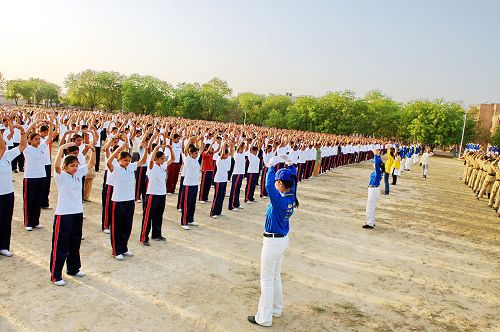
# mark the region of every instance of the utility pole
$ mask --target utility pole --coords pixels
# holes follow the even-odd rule
[[[458,157],[460,160],[461,154],[463,143],[464,136],[466,123],[467,113],[467,109],[465,109],[464,114],[463,128],[462,133],[460,144]]]

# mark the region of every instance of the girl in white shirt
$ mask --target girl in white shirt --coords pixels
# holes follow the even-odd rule
[[[132,228],[135,205],[135,170],[146,162],[148,154],[144,154],[141,160],[137,162],[131,163],[132,157],[129,152],[123,150],[129,147],[128,137],[125,137],[125,144],[114,151],[107,162],[107,166],[109,171],[113,177],[113,185],[111,222],[111,234],[110,238],[111,242],[113,256],[118,260],[123,260],[125,256],[133,256],[132,252],[128,250],[128,242]],[[118,166],[112,162],[118,157]]]
[[[152,153],[152,157],[148,165],[148,169],[146,173],[148,180],[148,186],[143,206],[143,214],[140,241],[144,246],[149,246],[149,233],[152,228],[152,240],[165,241],[165,237],[161,235],[162,220],[166,201],[166,190],[167,168],[173,161],[174,155],[172,147],[169,145],[157,145]],[[170,157],[168,161],[165,153],[158,150],[161,148],[167,148],[170,150]]]
[[[21,135],[21,137],[19,145],[13,149],[7,150],[7,145],[0,134],[0,254],[9,257],[13,255],[10,251],[11,228],[14,205],[14,188],[12,182],[12,161],[23,152],[27,145],[27,138],[23,127],[19,125],[13,127],[11,122],[8,123],[10,127],[19,128]]]
[[[184,151],[184,163],[183,168],[184,176],[181,196],[181,227],[186,230],[190,230],[189,226],[197,226],[198,224],[194,219],[198,189],[198,184],[200,172],[200,166],[198,159],[199,149],[195,146],[196,138],[191,138],[186,145],[187,145]]]
[[[245,144],[243,141],[239,146],[237,151],[233,154],[234,164],[234,168],[232,174],[231,185],[231,189],[229,199],[228,209],[231,211],[237,211],[237,209],[244,209],[240,205],[239,195],[243,179],[245,175],[245,166],[246,162],[245,155]]]
[[[255,201],[254,194],[257,183],[258,183],[259,173],[260,160],[258,156],[259,147],[252,143],[251,146],[250,151],[247,152],[246,155],[248,162],[248,167],[246,176],[247,182],[245,189],[245,203],[250,204]]]
[[[266,198],[267,196],[267,192],[265,188],[266,178],[267,173],[268,169],[267,165],[271,158],[275,156],[276,154],[273,148],[273,144],[267,144],[265,151],[263,148],[263,166],[261,174],[260,198]]]
[[[214,177],[215,189],[214,197],[210,214],[211,218],[218,219],[222,215],[223,203],[225,197],[227,185],[228,177],[228,173],[231,166],[231,157],[234,153],[234,144],[230,141],[228,146],[222,146],[221,151],[221,155],[217,154],[214,155],[214,159],[216,162],[216,172]]]
[[[77,157],[73,155],[67,155],[61,165],[63,150],[75,144],[73,143],[68,143],[60,146],[55,161],[55,172],[54,176],[56,184],[58,188],[58,197],[53,226],[52,247],[50,259],[50,266],[51,280],[55,285],[64,286],[65,282],[62,278],[62,270],[65,263],[67,267],[67,274],[73,276],[82,277],[86,274],[80,271],[81,265],[79,249],[82,237],[83,213],[83,206],[81,198],[81,192],[83,184],[83,177],[86,173],[88,169],[94,167],[95,163],[95,148],[91,145],[92,155],[88,164],[81,167]]]

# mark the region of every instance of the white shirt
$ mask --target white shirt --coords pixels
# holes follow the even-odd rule
[[[184,178],[183,185],[188,186],[194,186],[198,185],[199,179],[200,165],[197,159],[194,159],[188,155],[183,155],[184,161]]]
[[[54,176],[56,184],[58,188],[58,197],[55,215],[63,215],[83,213],[82,192],[82,178],[88,172],[88,168],[86,165],[78,168],[77,172],[73,176],[64,171],[59,174],[55,173]]]
[[[182,150],[182,144],[180,139],[178,143],[176,143],[172,141],[171,145],[174,153],[175,159],[173,162],[175,163],[179,163],[180,162],[180,158]]]
[[[113,173],[109,171],[109,168],[107,173],[106,180],[106,184],[109,185],[113,186]],[[112,162],[112,163],[115,168],[120,165],[119,164],[117,160],[115,158]]]
[[[82,144],[78,147],[79,149],[79,153],[77,157],[80,165],[85,165],[86,163],[85,155],[83,153],[84,148],[85,150],[85,146],[86,145]]]
[[[137,162],[132,163],[126,168],[121,167],[119,164],[115,166],[113,172],[112,171],[113,177],[112,181],[114,187],[112,197],[112,201],[117,202],[130,201],[134,201],[135,197],[135,171],[137,168]]]
[[[245,153],[239,153],[235,152],[233,156],[233,158],[235,162],[233,171],[233,175],[236,175],[245,174],[245,161],[246,163],[245,157]]]
[[[219,155],[214,156],[215,161],[216,159],[216,165],[217,169],[214,178],[214,182],[219,183],[228,181],[228,173],[230,169],[231,163],[231,162],[230,158],[222,159],[221,160]]]
[[[46,152],[44,152],[44,148],[41,144],[37,149],[29,144],[23,152],[25,159],[25,165],[24,178],[42,178],[46,176],[45,166],[45,162],[46,158],[45,156]]]
[[[0,161],[0,195],[10,194],[14,192],[14,189],[12,181],[12,168],[11,163],[20,153],[19,148],[15,148],[10,150],[5,151]]]
[[[137,153],[141,152],[138,150],[140,149],[142,140],[141,137],[134,137],[132,140],[132,153]]]
[[[153,168],[147,170],[146,174],[149,180],[147,188],[147,194],[158,195],[166,195],[166,189],[167,169],[166,162],[159,166],[154,162]]]
[[[3,138],[5,142],[8,147],[13,146],[14,140],[13,142],[13,137],[9,139],[8,138],[9,134],[10,136],[10,129],[6,128],[8,129],[5,129],[3,134]]]
[[[251,153],[251,152],[247,152],[247,157],[249,161],[249,166],[247,172],[250,173],[259,173],[259,166],[260,160],[258,156]]]
[[[51,165],[51,159],[49,145],[48,139],[40,137],[40,142],[41,142],[39,147],[40,149],[44,149],[44,165]]]

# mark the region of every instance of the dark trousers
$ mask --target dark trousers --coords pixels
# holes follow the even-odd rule
[[[149,234],[152,228],[152,237],[153,239],[161,237],[161,231],[163,215],[165,208],[166,199],[166,195],[157,195],[147,194],[145,200],[143,204],[143,214],[141,231],[140,238],[141,243],[149,241]]]
[[[14,159],[11,164],[12,166],[12,170],[14,171],[17,169],[22,172],[24,171],[24,162],[25,162],[23,153],[22,153]],[[15,148],[16,147],[19,146],[19,143],[13,143]]]
[[[246,175],[247,181],[247,183],[245,189],[245,202],[251,201],[255,201],[254,194],[258,179],[259,175],[258,173],[249,173]]]
[[[267,196],[267,192],[265,188],[265,186],[267,174],[268,167],[264,166],[262,169],[261,174],[260,191],[260,197],[264,197]]]
[[[135,207],[135,203],[132,199],[131,201],[126,201],[118,202],[112,201],[112,209],[111,236],[110,236],[113,255],[116,256],[124,253],[128,251],[128,240],[129,240],[132,228],[134,211]]]
[[[10,249],[11,227],[13,213],[14,203],[14,193],[10,193],[8,194],[0,195],[0,250],[6,249],[8,250]]]
[[[44,184],[42,200],[41,205],[43,208],[49,207],[49,198],[51,182],[51,165],[45,165],[45,170],[46,174]]]
[[[194,216],[196,205],[196,201],[198,190],[198,185],[193,186],[183,186],[182,192],[183,192],[182,212],[181,215],[181,225],[188,225],[194,221]]]
[[[102,230],[109,229],[110,229],[111,218],[112,208],[112,202],[111,200],[113,192],[113,186],[109,185],[103,184],[102,197],[102,220],[101,227],[102,225]]]
[[[168,166],[167,171],[167,193],[174,193],[177,182],[179,178],[179,176],[181,165],[179,162],[173,162]]]
[[[41,211],[43,195],[43,191],[45,186],[45,178],[25,178],[23,181],[23,193],[24,223],[25,227],[33,227],[39,225],[39,220]]]
[[[180,186],[178,195],[177,210],[182,209],[183,203],[183,197],[184,194],[183,189],[184,185],[183,184],[184,180],[184,176],[181,176],[180,181]],[[167,180],[168,182],[168,179]]]
[[[96,158],[95,171],[98,172],[99,170],[100,163],[100,159],[101,147],[95,147],[96,154]]]
[[[232,177],[231,189],[230,193],[228,206],[229,210],[231,210],[240,206],[240,201],[239,199],[240,191],[244,174],[233,174]]]
[[[386,172],[384,172],[384,179],[385,189],[385,193],[386,195],[389,194],[389,176],[390,174]]]
[[[397,184],[397,180],[398,176],[394,174],[394,170],[393,169],[392,180],[392,185],[396,185]]]
[[[222,213],[223,203],[225,197],[227,185],[227,182],[216,182],[215,185],[215,190],[214,197],[211,210],[210,212],[210,216],[216,215],[220,215]]]
[[[208,201],[209,199],[209,192],[212,184],[214,173],[215,172],[211,170],[207,170],[202,172],[200,188],[199,196],[199,200],[202,201]]]
[[[82,235],[83,213],[77,213],[79,214],[55,215],[54,219],[52,241],[52,248],[50,262],[51,280],[54,282],[62,279],[62,270],[66,261],[67,271],[68,275],[74,275],[79,272],[81,267],[80,254],[79,253]]]
[[[136,179],[135,188],[135,199],[137,200],[142,199],[144,202],[147,189],[147,175],[146,177],[147,166],[140,166],[135,172]]]
[[[304,176],[304,172],[306,163],[299,163],[298,166],[298,181],[302,181]]]

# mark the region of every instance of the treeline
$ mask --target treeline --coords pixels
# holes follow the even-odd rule
[[[154,77],[135,74],[128,76],[115,72],[87,70],[78,73],[70,73],[63,82],[67,90],[64,96],[60,96],[60,89],[57,85],[38,79],[6,81],[6,98],[17,100],[24,99],[29,102],[50,104],[54,102],[60,102],[65,105],[94,109],[104,109],[108,111],[122,110],[142,114],[152,114],[197,119],[253,124],[273,127],[350,135],[355,134],[446,146],[460,143],[465,109],[461,105],[443,100],[419,100],[402,103],[395,101],[378,91],[369,92],[365,97],[359,99],[352,91],[330,92],[321,97],[305,96],[294,98],[283,95],[263,95],[247,92],[233,96],[233,92],[226,81],[215,78],[204,84],[194,83],[181,83],[174,87],[167,82]],[[474,118],[470,115],[466,123],[465,141],[472,141],[479,133]]]

